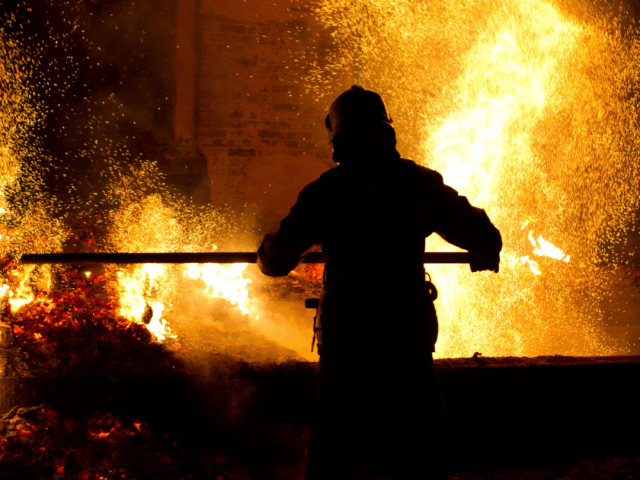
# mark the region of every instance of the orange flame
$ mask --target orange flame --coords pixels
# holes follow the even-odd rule
[[[429,266],[441,294],[436,303],[442,329],[437,347],[439,356],[467,356],[478,350],[490,355],[609,354],[625,350],[613,348],[601,330],[600,303],[606,289],[597,265],[602,257],[602,233],[610,238],[620,235],[640,189],[637,156],[640,144],[637,103],[633,93],[640,73],[636,31],[627,42],[619,32],[619,18],[607,23],[585,11],[573,17],[568,7],[552,0],[436,2],[414,2],[410,0],[322,0],[315,13],[332,31],[340,53],[328,58],[328,65],[318,65],[309,79],[310,88],[334,95],[325,85],[327,75],[347,70],[355,82],[384,94],[397,126],[400,152],[443,173],[445,181],[476,205],[485,209],[504,236],[501,274],[470,274],[467,267]],[[451,250],[451,246],[430,236],[426,250]],[[550,238],[571,249],[571,257],[546,239]],[[526,236],[522,223],[543,233]]]

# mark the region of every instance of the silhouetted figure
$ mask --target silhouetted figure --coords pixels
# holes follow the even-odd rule
[[[277,233],[266,235],[257,255],[261,272],[271,276],[285,276],[298,265],[312,246],[320,244],[328,259],[324,272],[324,292],[319,309],[322,337],[318,336],[320,369],[311,411],[312,434],[307,445],[305,480],[338,480],[360,475],[389,475],[391,479],[445,478],[438,450],[443,434],[444,411],[432,356],[439,331],[433,301],[436,288],[426,280],[422,258],[426,237],[436,232],[447,241],[474,254],[471,271],[486,270],[498,271],[502,238],[483,210],[471,206],[467,199],[443,183],[441,174],[399,157],[390,117],[380,95],[355,85],[334,100],[326,120],[337,166],[304,188]]]

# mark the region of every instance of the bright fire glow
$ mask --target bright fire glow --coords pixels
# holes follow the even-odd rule
[[[638,111],[636,101],[639,75],[638,43],[624,38],[615,22],[607,24],[578,2],[556,2],[549,0],[494,1],[474,0],[467,2],[396,0],[323,0],[317,10],[318,18],[332,31],[340,50],[314,71],[309,80],[310,89],[327,94],[327,104],[337,92],[326,81],[349,73],[353,82],[382,93],[390,109],[399,137],[399,152],[443,173],[444,179],[475,205],[485,209],[503,235],[504,247],[500,274],[470,274],[468,267],[427,266],[441,294],[436,303],[441,327],[437,350],[439,356],[468,356],[477,350],[487,355],[614,354],[601,329],[600,302],[606,287],[597,265],[607,258],[608,247],[624,232],[638,196]],[[434,236],[427,241],[426,250],[452,250],[451,246]],[[545,238],[570,248],[571,258]],[[540,233],[537,238],[523,230],[523,224]]]
[[[468,356],[477,350],[486,355],[597,354],[619,353],[602,340],[599,305],[606,286],[598,266],[607,260],[608,243],[623,235],[627,217],[638,201],[638,104],[639,43],[621,34],[620,22],[599,19],[577,0],[472,0],[463,2],[415,0],[319,0],[316,15],[332,31],[336,46],[310,76],[308,87],[329,102],[343,87],[336,77],[382,92],[392,112],[402,154],[442,172],[446,181],[487,212],[502,232],[505,246],[500,274],[471,274],[467,267],[444,266],[428,267],[441,294],[437,302],[441,327],[439,356]],[[31,62],[4,36],[0,44],[2,121],[0,125],[0,251],[4,258],[15,258],[22,252],[60,252],[64,230],[50,214],[53,210],[29,173],[19,209],[7,202],[6,189],[14,187],[27,158],[37,158],[37,142],[28,131],[41,117],[31,96],[25,66]],[[107,195],[119,206],[106,216],[113,235],[102,246],[119,252],[204,251],[217,239],[213,233],[221,218],[190,211],[163,190],[156,170],[149,161],[138,171],[119,171]],[[134,322],[146,324],[159,342],[174,336],[169,326],[178,295],[188,294],[177,287],[184,278],[196,280],[212,300],[234,304],[238,326],[245,321],[251,305],[244,265],[190,265],[184,266],[142,265],[117,269],[116,281],[120,298],[120,314]],[[38,273],[44,291],[52,278],[50,272],[16,269],[0,290],[15,312],[36,298],[31,277]],[[434,237],[428,241],[427,250],[448,250],[452,247]],[[283,339],[282,330],[270,338]]]
[[[249,311],[246,306],[246,301],[248,297],[247,285],[252,281],[249,279],[245,279],[242,275],[248,264],[233,264],[229,265],[211,264],[185,264],[184,275],[194,280],[199,279],[203,281],[206,286],[206,290],[212,297],[225,299],[233,305],[237,305],[242,313],[248,314]]]
[[[242,277],[247,264],[220,265],[216,264],[192,264],[176,266],[145,264],[118,270],[118,279],[121,308],[120,313],[126,318],[137,323],[144,323],[159,342],[175,337],[168,326],[172,313],[171,307],[178,295],[178,288],[187,289],[195,286],[179,285],[180,276],[202,281],[201,286],[212,300],[221,299],[238,307],[240,313],[249,314],[246,304],[248,296],[247,285],[252,281]],[[194,224],[198,221],[210,221],[209,229],[214,227],[213,219],[188,218],[179,208],[157,195],[152,195],[142,198],[132,197],[128,187],[123,193],[121,207],[112,214],[116,229],[111,241],[118,251],[141,252],[187,250],[206,250],[204,237],[194,238],[193,232],[203,228]],[[159,318],[164,310],[167,314],[164,319]],[[216,250],[217,246],[213,245],[212,250]],[[147,317],[152,314],[151,322]]]
[[[26,266],[20,269],[15,269],[10,272],[13,276],[13,280],[14,287],[12,288],[8,285],[2,285],[2,295],[8,294],[9,297],[8,302],[11,307],[11,312],[15,312],[34,301],[35,295],[29,284],[30,276],[35,267],[33,266]]]
[[[149,300],[154,297],[158,287],[158,279],[164,272],[164,265],[150,264],[135,266],[131,272],[121,271],[117,272],[118,283],[120,287],[120,313],[122,316],[138,323],[142,323],[145,312],[149,304]]]
[[[173,338],[177,338],[177,336],[172,334],[170,329],[167,324],[166,320],[162,319],[162,313],[165,307],[160,303],[155,301],[151,306],[153,313],[152,317],[150,321],[147,326],[148,330],[153,334],[159,342],[163,342],[167,337]]]
[[[558,260],[566,262],[570,262],[570,256],[565,254],[562,250],[555,246],[550,242],[546,240],[540,234],[537,240],[533,238],[533,232],[530,232],[528,238],[530,242],[535,248],[533,254],[540,256],[546,256]]]

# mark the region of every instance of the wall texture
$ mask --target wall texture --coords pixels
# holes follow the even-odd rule
[[[322,58],[331,44],[329,33],[319,27],[310,10],[285,2],[268,9],[264,4],[274,5],[264,0],[230,3],[219,0],[200,0],[197,10],[196,56],[197,63],[195,111],[197,148],[206,159],[212,203],[256,215],[253,224],[261,231],[274,229],[293,203],[301,188],[333,165],[324,124],[329,99],[321,102],[305,92],[304,83],[312,62]]]

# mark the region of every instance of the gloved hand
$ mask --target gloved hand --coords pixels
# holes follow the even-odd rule
[[[498,254],[493,255],[489,256],[481,255],[470,253],[470,267],[472,272],[483,271],[488,270],[497,273],[499,272],[500,255]]]

